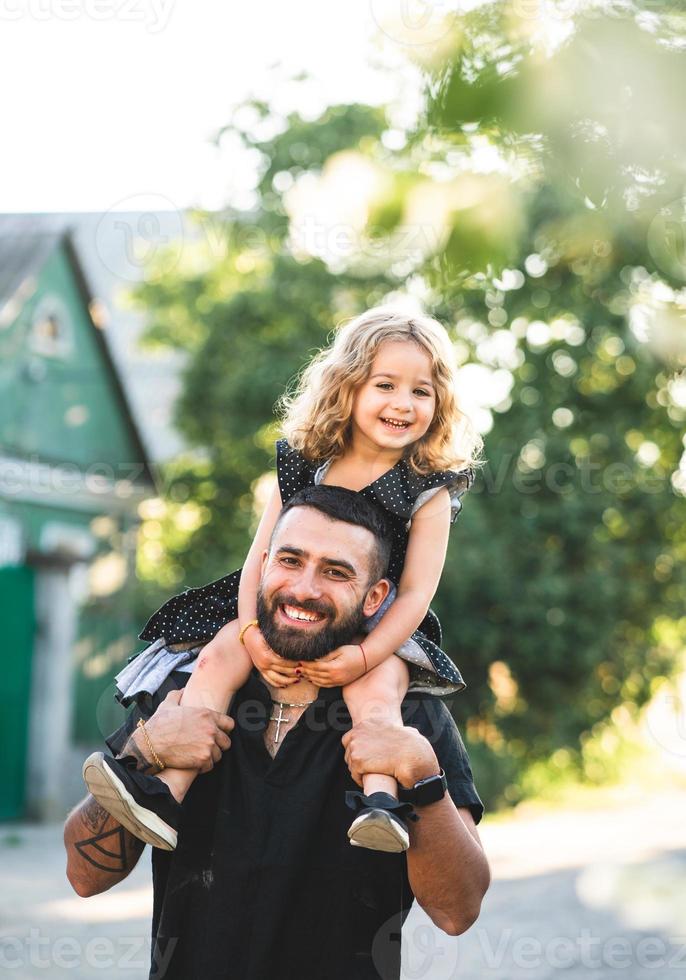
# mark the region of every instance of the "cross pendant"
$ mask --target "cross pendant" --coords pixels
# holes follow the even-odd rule
[[[280,732],[281,725],[289,722],[289,718],[283,715],[283,711],[282,710],[283,706],[279,703],[278,708],[279,713],[277,718],[273,716],[269,719],[277,723],[276,731],[274,739],[274,744],[277,744],[279,740]]]

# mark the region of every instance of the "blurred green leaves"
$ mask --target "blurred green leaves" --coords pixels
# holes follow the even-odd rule
[[[173,584],[198,585],[241,565],[257,518],[253,495],[271,464],[275,401],[336,322],[399,292],[416,297],[449,326],[460,366],[460,394],[485,434],[488,463],[457,521],[435,606],[444,625],[445,643],[470,685],[452,708],[469,741],[480,786],[490,801],[512,802],[538,785],[547,764],[557,772],[599,773],[597,747],[613,743],[606,730],[636,712],[679,661],[686,639],[686,442],[686,384],[676,372],[686,361],[683,169],[680,94],[686,87],[683,23],[673,10],[644,10],[637,4],[585,7],[575,20],[564,8],[500,2],[483,5],[457,19],[430,51],[411,52],[424,71],[424,110],[415,129],[389,140],[390,122],[382,108],[331,106],[318,120],[274,119],[267,104],[252,102],[232,127],[259,164],[254,209],[197,218],[212,223],[220,249],[190,248],[175,274],[142,289],[138,297],[152,317],[151,339],[183,351],[187,358],[176,421],[194,449],[170,467],[164,513],[146,519],[142,570],[162,600]]]

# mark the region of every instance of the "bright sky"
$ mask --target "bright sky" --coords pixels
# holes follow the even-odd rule
[[[277,61],[294,72],[305,68],[317,79],[322,101],[382,101],[396,94],[403,70],[383,75],[371,67],[380,54],[372,39],[379,33],[379,18],[388,14],[389,1],[360,0],[350,3],[298,0],[294,3],[259,0],[239,4],[221,0],[0,0],[0,86],[4,94],[1,104],[0,211],[126,210],[139,207],[143,195],[149,207],[222,206],[229,190],[242,180],[230,155],[209,145],[210,136],[228,121],[231,107],[249,94],[289,99],[288,93],[268,68]],[[399,59],[401,45],[384,35],[385,61]],[[389,3],[400,8],[405,0]]]

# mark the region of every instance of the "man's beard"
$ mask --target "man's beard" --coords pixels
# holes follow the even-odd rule
[[[256,610],[259,627],[267,644],[278,654],[285,659],[293,661],[314,661],[323,657],[338,647],[351,642],[359,632],[365,619],[361,604],[346,616],[333,623],[330,618],[327,624],[311,634],[307,630],[278,625],[275,621],[275,614],[279,605],[291,605],[306,611],[315,612],[334,618],[337,612],[331,605],[313,600],[299,601],[288,595],[278,594],[269,602],[258,588]]]

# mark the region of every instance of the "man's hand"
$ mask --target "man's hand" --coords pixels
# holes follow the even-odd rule
[[[268,646],[258,626],[253,626],[244,635],[245,646],[255,666],[269,685],[279,688],[288,686],[298,680],[294,663],[279,656]]]
[[[314,661],[301,663],[300,669],[303,676],[318,687],[327,687],[344,686],[354,681],[363,675],[366,669],[363,655],[359,645],[344,645],[336,649],[324,657]]]
[[[157,754],[169,768],[186,769],[195,769],[204,773],[211,770],[231,744],[228,734],[233,728],[235,723],[229,716],[208,708],[185,707],[179,703],[183,692],[179,689],[170,692],[145,725],[150,740]],[[149,753],[147,743],[140,733],[136,739],[136,744],[147,759]]]
[[[453,937],[462,934],[475,922],[479,914],[481,902],[490,882],[490,873],[473,817],[467,806],[457,808],[447,793],[442,799],[422,807],[420,821],[408,824],[410,846],[407,852],[407,867],[411,888],[418,903],[438,927]],[[371,772],[393,776],[401,786],[410,789],[420,780],[439,773],[440,766],[432,746],[422,734],[412,727],[365,721],[344,734],[345,760],[356,783],[361,786],[363,775]]]
[[[355,782],[362,787],[362,777],[369,772],[393,776],[404,788],[411,788],[417,781],[439,773],[440,767],[434,751],[428,740],[413,727],[395,726],[365,720],[343,735],[342,741],[345,751],[345,761]]]

